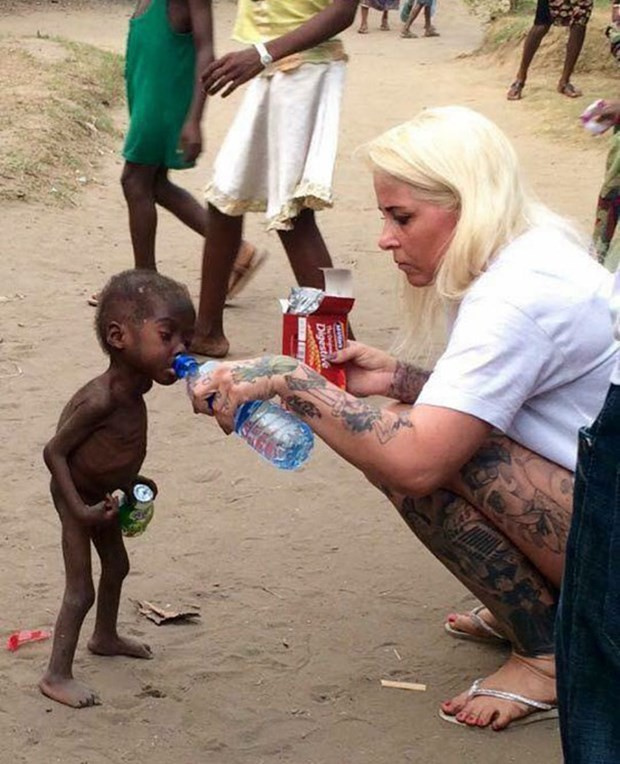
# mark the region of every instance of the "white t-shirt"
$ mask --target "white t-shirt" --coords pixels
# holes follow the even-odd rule
[[[540,227],[527,232],[505,247],[488,269],[475,281],[459,306],[447,347],[417,400],[417,404],[440,406],[470,414],[484,420],[531,450],[571,470],[576,465],[578,429],[594,420],[604,401],[618,348],[614,339],[609,314],[613,277],[564,232],[552,227]]]
[[[610,305],[612,316],[612,320],[614,324],[614,332],[616,339],[620,340],[620,268],[616,271],[613,290]],[[615,385],[620,385],[620,355],[619,353],[611,378],[611,383]]]

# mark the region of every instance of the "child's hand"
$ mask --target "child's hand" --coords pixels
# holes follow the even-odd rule
[[[223,90],[222,97],[228,97],[237,87],[251,79],[261,72],[264,68],[259,55],[255,49],[252,47],[245,50],[229,53],[212,62],[201,75],[204,91],[210,95],[214,95]]]
[[[202,137],[200,124],[195,121],[190,120],[184,124],[181,132],[179,141],[184,160],[187,162],[192,162],[196,160],[202,151]]]
[[[86,505],[84,513],[82,518],[85,524],[89,526],[95,526],[108,523],[117,518],[119,509],[118,499],[110,494],[107,494],[104,500],[94,505]]]

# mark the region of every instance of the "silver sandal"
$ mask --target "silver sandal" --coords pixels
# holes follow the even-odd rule
[[[558,718],[558,710],[557,705],[531,699],[516,693],[480,687],[482,679],[478,679],[473,682],[468,692],[468,697],[486,696],[522,704],[535,710],[527,715],[509,723],[510,727],[522,726],[540,721]],[[439,715],[443,720],[460,726],[477,728],[474,725],[469,725],[458,720],[455,715],[449,715],[439,708]],[[491,727],[490,723],[485,729]]]
[[[455,638],[483,643],[499,644],[506,645],[510,643],[508,639],[498,632],[478,614],[486,607],[483,605],[479,605],[467,613],[467,614],[479,629],[485,632],[485,635],[472,634],[455,628],[447,621],[444,625],[445,631],[451,636]]]

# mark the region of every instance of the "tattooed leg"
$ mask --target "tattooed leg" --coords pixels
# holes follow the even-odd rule
[[[398,497],[387,492],[408,525],[430,551],[471,591],[496,614],[504,631],[512,641],[518,654],[512,655],[504,666],[482,682],[482,687],[517,693],[535,700],[546,702],[555,702],[555,671],[553,657],[553,631],[557,594],[524,555],[479,511],[463,499],[448,491],[438,491],[432,496],[420,499]],[[491,726],[500,729],[533,711],[517,702],[487,697],[471,697],[465,692],[442,704],[443,711],[472,726]]]
[[[395,502],[404,520],[430,551],[476,596],[496,615],[504,631],[519,653],[530,656],[545,655],[553,652],[553,630],[557,594],[527,558],[483,515],[465,500],[447,491],[438,491],[432,496],[420,499],[404,497],[401,502]]]
[[[462,469],[448,487],[481,511],[493,525],[500,529],[510,540],[557,589],[560,585],[572,508],[573,474],[503,436],[493,436]]]

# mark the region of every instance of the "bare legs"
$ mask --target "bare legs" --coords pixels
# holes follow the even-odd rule
[[[502,437],[493,437],[469,462],[448,488],[422,499],[394,495],[390,497],[409,526],[425,545],[478,598],[487,606],[516,651],[500,670],[482,682],[483,687],[518,693],[539,701],[555,701],[555,670],[553,658],[553,629],[558,588],[560,583],[571,509],[572,477],[570,473]],[[471,725],[501,728],[529,712],[523,704],[486,697],[470,698],[465,692],[442,705],[444,711]]]
[[[358,29],[358,33],[362,34],[366,34],[368,31],[368,20],[369,8],[365,6],[360,6],[360,26]]]
[[[401,37],[411,37],[415,36],[410,32],[410,28],[418,16],[423,7],[417,2],[413,7],[406,22],[404,24],[401,33]],[[429,9],[429,19],[430,17],[430,7]]]
[[[321,268],[332,267],[332,260],[316,222],[315,213],[311,210],[305,208],[293,222],[293,229],[289,231],[278,231],[278,235],[286,253],[298,284],[302,286],[307,286],[322,289],[324,285],[324,279]]]
[[[157,223],[157,204],[161,205],[198,234],[204,237],[205,225],[205,210],[192,195],[169,180],[167,170],[163,168],[126,162],[121,177],[121,183],[128,208],[130,233],[133,247],[136,268],[156,269],[155,246]]]
[[[119,655],[147,659],[153,658],[149,645],[118,636],[117,623],[122,584],[129,572],[129,561],[119,528],[117,525],[93,531],[92,539],[101,561],[101,576],[98,588],[96,620],[93,634],[88,644],[89,651],[99,655]]]
[[[135,164],[126,162],[121,177],[121,182],[125,198],[128,206],[130,234],[134,253],[135,267],[156,270],[155,255],[155,240],[157,225],[157,213],[154,190],[157,168],[149,166]]]
[[[226,215],[210,204],[207,208],[207,221],[203,254],[199,308],[191,350],[197,353],[218,358],[223,357],[228,353],[229,343],[224,334],[223,325],[223,313],[228,285],[234,262],[235,255],[241,243],[242,236],[243,216],[234,217]]]
[[[584,43],[586,29],[585,25],[574,25],[570,27],[563,70],[558,85],[558,92],[571,97],[577,97],[581,95],[581,91],[571,84],[570,80]]]
[[[369,8],[365,6],[360,6],[360,25],[357,33],[364,34],[368,33],[368,20]],[[382,11],[382,14],[380,28],[383,31],[389,31],[388,11]]]
[[[574,24],[570,26],[563,69],[557,88],[559,92],[569,97],[577,97],[582,93],[571,84],[570,80],[581,51],[585,37],[586,26],[582,24]],[[520,66],[514,82],[510,87],[507,94],[508,100],[519,100],[527,79],[529,68],[536,53],[543,39],[550,29],[550,25],[535,24],[530,30],[525,41]]]
[[[90,548],[90,538],[85,530],[68,516],[62,525],[62,545],[66,579],[64,596],[54,630],[52,650],[48,667],[39,684],[42,693],[59,702],[75,707],[91,706],[101,702],[95,693],[73,679],[72,666],[80,630],[85,616],[94,603],[95,595],[92,579]]]
[[[235,255],[241,242],[243,217],[233,217],[223,214],[212,205],[208,205],[205,244],[203,262],[200,303],[192,349],[196,353],[217,357],[225,357],[230,347],[223,328],[223,314],[227,289]],[[298,284],[323,289],[324,281],[321,267],[331,267],[332,261],[317,224],[313,210],[305,209],[293,221],[293,230],[278,232]]]
[[[83,620],[95,601],[95,595],[92,579],[90,544],[91,540],[89,532],[65,513],[62,507],[58,507],[62,518],[62,542],[66,579],[65,590],[60,611],[55,625],[52,650],[48,667],[39,684],[42,693],[54,700],[76,708],[96,705],[100,702],[96,693],[76,681],[72,672],[73,661]],[[88,648],[95,652],[107,655],[120,654],[143,658],[151,657],[150,649],[145,645],[120,638],[116,631],[119,600],[122,582],[130,568],[118,526],[98,533],[92,538],[101,558],[102,571],[95,631]]]

